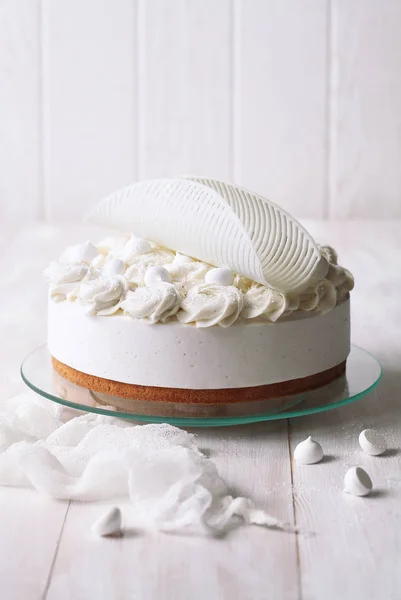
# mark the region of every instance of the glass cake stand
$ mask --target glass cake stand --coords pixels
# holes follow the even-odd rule
[[[269,400],[215,405],[211,414],[207,405],[202,406],[178,403],[140,401],[133,399],[129,400],[96,392],[76,385],[63,378],[53,369],[50,355],[46,346],[41,346],[27,356],[21,366],[21,376],[25,383],[38,394],[57,403],[76,409],[100,414],[128,419],[138,422],[159,423],[163,422],[178,426],[197,427],[227,426],[303,416],[334,409],[358,400],[373,390],[379,384],[382,374],[381,366],[375,357],[359,347],[353,346],[347,362],[347,370],[344,376],[327,385],[306,393]]]

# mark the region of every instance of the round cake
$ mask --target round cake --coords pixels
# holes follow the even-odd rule
[[[163,403],[185,407],[212,406],[252,403],[289,396],[325,385],[344,374],[350,347],[350,306],[349,293],[353,286],[351,273],[338,265],[336,252],[330,247],[319,247],[305,230],[291,217],[267,200],[235,186],[198,178],[137,183],[102,201],[92,212],[91,220],[119,230],[116,235],[96,243],[88,242],[68,248],[46,271],[50,287],[48,318],[48,345],[54,368],[61,377],[84,388],[119,399],[118,403],[133,400],[154,406]]]

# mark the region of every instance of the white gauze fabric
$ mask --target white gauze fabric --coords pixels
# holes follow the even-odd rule
[[[82,501],[93,501],[129,496],[137,525],[168,531],[180,531],[189,528],[200,533],[220,533],[244,523],[278,528],[290,531],[296,530],[255,507],[250,499],[231,496],[214,463],[197,448],[194,435],[175,427],[165,424],[135,425],[120,419],[75,411],[51,403],[29,392],[2,403],[0,409],[0,485],[7,486],[32,487],[44,494],[57,499],[74,499]]]

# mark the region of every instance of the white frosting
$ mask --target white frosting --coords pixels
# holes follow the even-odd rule
[[[280,320],[274,325],[266,321],[238,321],[229,328],[199,328],[181,323],[174,319],[163,324],[147,325],[147,319],[136,319],[120,311],[111,317],[88,316],[77,302],[55,302],[49,300],[48,350],[56,359],[82,372],[112,380],[141,385],[202,389],[246,387],[269,384],[313,375],[338,365],[348,357],[350,345],[349,300],[324,315],[315,314],[307,318],[300,313],[291,315],[291,320]],[[143,288],[138,288],[134,293],[142,292]],[[132,296],[128,291],[127,299]]]
[[[176,314],[179,308],[182,299],[180,294],[175,287],[170,283],[162,281],[151,287],[142,287],[127,293],[126,299],[120,304],[125,313],[137,319],[148,319],[151,323],[155,323],[159,321],[165,322],[170,317]]]
[[[310,435],[307,439],[297,445],[294,452],[294,457],[297,462],[304,465],[308,465],[317,463],[321,461],[324,455],[323,450],[320,444],[314,440]]]
[[[366,471],[360,467],[351,467],[347,472],[344,478],[344,492],[357,496],[365,496],[369,494],[373,487],[373,485],[370,477]]]
[[[223,327],[227,327],[233,324],[238,318],[244,305],[244,300],[242,292],[233,286],[222,286],[211,284],[204,284],[191,289],[186,297],[182,300],[181,309],[177,316],[182,323],[194,323],[199,327],[210,327],[214,325],[219,325]]]
[[[166,266],[166,267],[170,274],[170,280],[174,282],[182,291],[187,292],[192,287],[205,282],[205,277],[210,268],[210,266],[198,261],[185,262],[177,261],[174,259],[172,263]]]
[[[247,319],[252,319],[263,315],[263,316],[273,322],[277,321],[285,312],[289,310],[290,304],[290,298],[270,288],[267,288],[258,284],[254,284],[245,294],[245,304],[241,316]]]
[[[368,454],[372,456],[377,456],[383,454],[386,450],[386,444],[384,439],[382,435],[373,429],[365,429],[360,433],[359,438],[359,443],[362,449]]]
[[[152,251],[144,254],[131,257],[128,263],[129,265],[125,273],[125,277],[129,283],[137,285],[144,285],[144,279],[147,269],[153,266],[163,266],[166,268],[173,261],[174,255],[172,252],[159,248],[153,248]]]
[[[56,262],[54,260],[44,272],[50,283],[50,295],[53,300],[57,302],[65,300],[70,295],[74,293],[74,291],[78,289],[78,283],[87,275],[89,267],[87,265]]]
[[[104,276],[97,278],[91,279],[84,281],[80,287],[78,294],[78,299],[87,309],[87,313],[91,315],[101,315],[105,316],[113,314],[120,308],[120,302],[124,297],[126,290],[126,282],[123,277],[117,276]]]
[[[337,265],[335,252],[327,247],[321,248],[322,257],[330,261],[327,277],[316,281],[301,293],[284,293],[251,281],[227,268],[213,268],[209,265],[179,253],[175,253],[138,238],[122,236],[121,238],[108,238],[95,246],[89,242],[66,250],[58,263],[52,263],[46,273],[50,283],[51,297],[56,301],[77,299],[87,305],[90,311],[101,316],[107,316],[117,311],[126,291],[135,291],[137,287],[149,288],[131,298],[125,309],[127,314],[135,318],[146,318],[150,323],[176,316],[183,323],[192,323],[199,327],[221,326],[225,328],[238,320],[263,319],[273,322],[287,317],[295,312],[324,314],[345,300],[353,286],[353,278],[348,271]],[[175,287],[175,295],[168,287],[168,294],[163,288],[157,289],[161,282],[170,283]],[[167,304],[167,309],[159,312]]]

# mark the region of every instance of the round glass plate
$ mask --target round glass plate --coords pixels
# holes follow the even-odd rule
[[[376,358],[361,348],[353,346],[347,361],[346,374],[327,385],[312,391],[296,395],[267,400],[219,405],[214,405],[213,414],[208,416],[209,406],[191,405],[179,403],[156,402],[129,400],[92,391],[74,384],[63,378],[53,369],[50,355],[46,346],[41,346],[26,357],[21,366],[21,375],[23,380],[33,391],[46,398],[72,408],[111,416],[124,418],[139,422],[168,423],[178,426],[198,427],[227,426],[302,416],[330,410],[358,400],[373,390],[381,379],[382,369]]]

